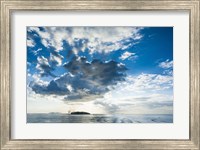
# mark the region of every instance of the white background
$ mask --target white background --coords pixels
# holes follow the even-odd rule
[[[12,17],[11,35],[12,39],[12,48],[11,52],[12,60],[12,118],[12,129],[11,133],[12,139],[189,139],[189,12],[176,12],[168,11],[164,12],[160,11],[155,12],[151,11],[136,12],[114,11],[110,12],[106,11],[102,12],[95,11],[91,12],[87,11],[79,12],[80,11],[72,12],[68,11],[62,12],[37,12],[39,11],[31,12],[22,12],[13,12]],[[174,53],[173,51],[174,59],[174,123],[168,124],[155,124],[157,123],[149,124],[93,124],[71,124],[64,123],[36,124],[26,123],[26,26],[154,26],[173,26],[174,32]]]

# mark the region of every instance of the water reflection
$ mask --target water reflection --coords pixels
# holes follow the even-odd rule
[[[49,113],[47,114],[27,114],[27,123],[173,123],[173,115],[169,114],[155,115],[151,115],[147,114],[143,115],[73,115],[69,114],[53,113]]]

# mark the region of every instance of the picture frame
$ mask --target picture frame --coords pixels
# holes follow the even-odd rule
[[[1,42],[0,61],[1,65],[0,72],[0,81],[1,111],[0,109],[1,121],[0,125],[1,131],[1,149],[200,149],[199,139],[200,129],[199,115],[200,81],[200,63],[199,40],[199,9],[200,11],[199,0],[183,1],[170,1],[166,0],[156,1],[150,1],[148,0],[144,1],[130,0],[114,1],[110,0],[106,1],[88,1],[84,0],[76,1],[63,1],[59,0],[55,1],[51,1],[15,0],[16,1],[8,0],[1,0]],[[190,42],[190,61],[189,65],[190,69],[189,73],[190,79],[189,90],[190,88],[190,98],[189,113],[190,121],[189,140],[165,140],[153,139],[149,140],[141,139],[104,139],[100,140],[90,139],[72,139],[68,140],[48,139],[43,140],[39,139],[30,140],[26,139],[11,139],[11,100],[12,96],[11,92],[12,84],[11,77],[12,73],[11,60],[11,22],[10,18],[13,11],[18,11],[20,10],[32,11],[37,10],[45,11],[66,10],[74,11],[83,10],[88,10],[92,11],[97,10],[104,11],[102,10],[141,11],[146,11],[144,10],[153,11],[162,10],[171,11],[188,10],[190,13]]]

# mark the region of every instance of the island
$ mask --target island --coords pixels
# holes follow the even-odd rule
[[[85,112],[80,112],[76,111],[78,112],[72,112],[69,114],[76,115],[89,115],[91,113]]]

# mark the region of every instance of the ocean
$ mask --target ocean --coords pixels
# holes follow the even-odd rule
[[[173,123],[173,115],[171,114],[144,114],[124,115],[118,115],[120,114],[112,115],[96,114],[82,115],[84,114],[79,115],[75,114],[75,115],[70,114],[58,113],[28,113],[27,116],[27,123]]]

